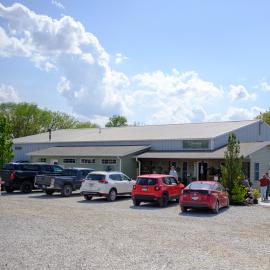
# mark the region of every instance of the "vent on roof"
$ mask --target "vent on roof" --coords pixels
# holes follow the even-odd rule
[[[49,141],[51,141],[51,128],[48,129],[49,135]]]

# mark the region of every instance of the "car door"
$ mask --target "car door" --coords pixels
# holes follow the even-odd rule
[[[173,196],[173,185],[171,183],[171,177],[163,177],[162,181],[163,183],[163,185],[165,189],[168,193],[170,198]]]
[[[180,195],[180,189],[179,185],[177,181],[174,177],[170,177],[170,187],[172,195],[170,195],[176,198],[178,198]]]
[[[114,188],[115,187],[117,190],[118,195],[120,193],[124,193],[125,188],[125,184],[122,180],[122,175],[120,174],[112,174],[108,177],[110,177],[111,182]]]
[[[123,191],[123,193],[131,193],[133,186],[133,184],[131,180],[127,175],[123,174],[122,175]]]
[[[221,195],[220,195],[222,198],[222,206],[226,206],[227,205],[228,195],[224,187],[220,184],[219,185],[220,191]]]
[[[223,194],[221,185],[218,183],[215,185],[215,189],[218,195],[218,198],[220,206],[223,206],[224,204],[224,194]]]

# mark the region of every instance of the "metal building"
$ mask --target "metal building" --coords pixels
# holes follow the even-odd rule
[[[162,125],[135,126],[112,128],[74,129],[59,130],[40,134],[14,139],[15,160],[29,160],[37,162],[44,162],[57,163],[66,167],[90,167],[101,170],[120,170],[133,177],[142,173],[167,173],[171,165],[175,166],[179,177],[185,182],[195,179],[211,179],[220,174],[220,166],[224,160],[224,153],[230,132],[234,133],[240,141],[240,147],[244,160],[244,166],[245,174],[253,181],[257,180],[264,173],[270,169],[270,126],[260,120],[247,120],[245,121],[236,121],[180,124]]]

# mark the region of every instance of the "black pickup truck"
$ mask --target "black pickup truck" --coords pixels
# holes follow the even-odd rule
[[[5,184],[1,184],[7,193],[13,192],[15,190],[19,190],[24,193],[30,193],[34,187],[35,176],[39,174],[61,175],[63,172],[63,168],[57,165],[48,164],[42,163],[8,163],[4,165],[2,171],[0,171],[0,176]]]
[[[86,177],[88,173],[89,173],[95,170],[92,169],[86,168],[74,168],[70,169],[64,169],[63,173],[59,176],[51,175],[37,175],[35,178],[35,187],[38,188],[42,189],[47,195],[51,195],[55,192],[61,192],[61,196],[67,197],[71,195],[73,190],[74,191],[78,189],[79,189],[81,185],[81,181]]]

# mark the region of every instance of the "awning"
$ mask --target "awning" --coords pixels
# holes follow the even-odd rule
[[[190,152],[184,151],[175,151],[165,152],[161,151],[157,152],[151,151],[153,152],[146,152],[136,156],[137,158],[144,159],[224,159],[224,154],[227,147],[223,147],[215,151],[188,151]],[[240,143],[240,157],[241,155],[245,158],[246,158],[251,154],[269,145],[270,145],[270,142],[252,142],[248,143]]]
[[[53,147],[37,151],[31,152],[26,155],[31,156],[51,156],[72,157],[77,156],[98,157],[96,156],[105,157],[120,157],[139,154],[149,149],[151,147],[149,146],[84,146],[86,147],[80,146],[82,147]]]

